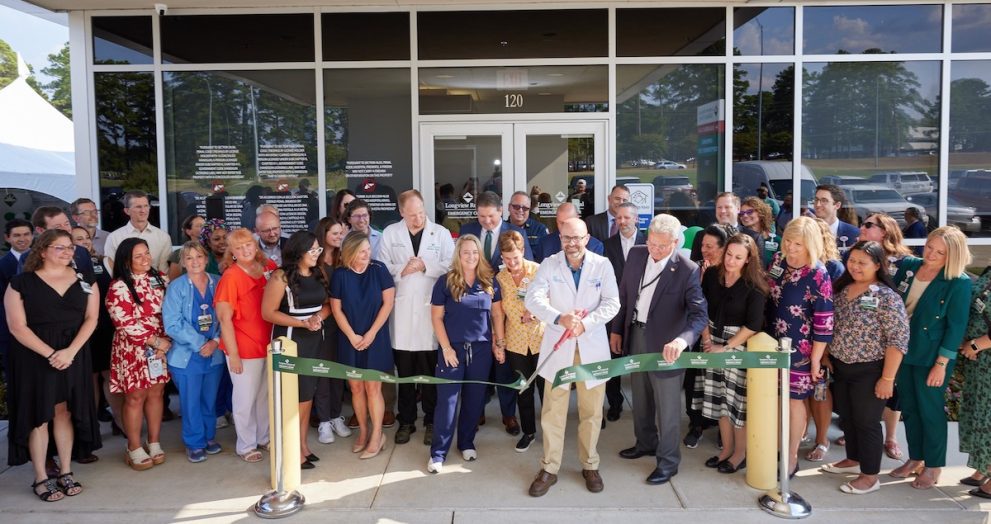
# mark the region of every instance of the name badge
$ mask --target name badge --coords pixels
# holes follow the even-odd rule
[[[764,242],[765,250],[770,251],[777,251],[779,247],[779,242],[769,241]]]
[[[980,298],[976,298],[974,304],[974,308],[977,313],[981,313],[985,310],[986,306],[985,302]]]
[[[104,272],[104,268],[102,264],[100,263],[95,263],[93,268],[94,274],[98,275],[102,275]]]
[[[149,379],[154,380],[164,375],[165,371],[162,359],[156,357],[148,358]]]
[[[518,288],[516,294],[517,298],[522,301],[525,300],[527,290],[523,288]]]
[[[770,275],[774,278],[779,278],[782,276],[784,271],[782,267],[775,265],[769,271]]]
[[[150,283],[150,287],[153,289],[158,289],[162,287],[162,285],[159,281],[159,280],[155,278],[151,278]]]
[[[909,285],[908,281],[903,281],[898,285],[898,290],[900,293],[904,293],[908,291],[909,287]]]
[[[207,304],[203,304],[199,307],[201,307],[202,313],[197,318],[197,324],[200,332],[208,332],[213,323],[213,319],[212,315],[207,312],[209,307]]]
[[[80,281],[80,286],[83,292],[87,294],[92,294],[93,290],[92,285],[86,282],[82,281]]]
[[[874,296],[862,296],[859,300],[859,305],[861,309],[868,310],[878,310],[879,301],[878,297]]]

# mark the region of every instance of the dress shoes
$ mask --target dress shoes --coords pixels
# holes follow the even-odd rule
[[[653,485],[658,485],[663,484],[667,482],[674,476],[679,472],[676,470],[670,472],[664,471],[660,468],[656,468],[646,479],[646,483]]]
[[[503,422],[506,431],[509,435],[516,436],[521,433],[521,428],[516,417],[514,416],[503,416]]]
[[[729,459],[722,461],[717,467],[718,473],[730,474],[735,473],[740,470],[746,468],[746,457],[740,461],[739,465],[734,466]]]
[[[602,478],[597,470],[583,470],[582,475],[585,481],[585,485],[589,492],[596,493],[601,492],[604,488],[604,486]]]
[[[704,464],[706,468],[717,468],[722,461],[717,454],[717,456],[713,456],[706,460]]]
[[[618,406],[612,407],[612,406],[607,409],[606,419],[611,422],[619,420],[622,410],[622,406]]]
[[[640,458],[646,456],[653,456],[657,453],[654,451],[642,451],[635,446],[628,448],[624,449],[619,452],[619,457],[626,459],[635,459]]]
[[[531,484],[528,491],[529,495],[533,497],[540,497],[546,494],[551,486],[557,483],[557,475],[549,473],[542,469]]]

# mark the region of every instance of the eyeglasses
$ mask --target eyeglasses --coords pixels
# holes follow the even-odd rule
[[[816,204],[831,205],[835,203],[832,199],[820,198],[816,198],[812,201]]]
[[[281,227],[274,227],[267,229],[258,231],[259,234],[268,235],[268,234],[277,233],[281,232]]]
[[[321,254],[323,252],[324,248],[320,247],[315,247],[317,248],[312,248],[307,251],[307,253],[313,256],[317,256]]]
[[[54,244],[47,247],[54,250],[60,255],[68,250],[73,250],[74,252],[75,246],[73,245],[58,245]]]
[[[865,222],[860,226],[866,229],[876,228],[875,227],[879,228],[883,227],[880,224],[872,222]]]
[[[566,244],[577,243],[585,239],[589,235],[585,235],[577,236],[572,236],[562,235],[561,238],[562,244]]]
[[[97,215],[97,210],[93,209],[95,210],[80,210],[76,213],[79,215]]]
[[[743,210],[738,213],[739,218],[740,217],[747,217],[755,213],[756,211],[752,209],[748,210]]]
[[[350,218],[361,221],[365,221],[370,220],[370,214],[351,214]]]
[[[510,204],[510,208],[515,211],[519,211],[528,212],[531,208],[531,207],[523,205],[514,204]]]

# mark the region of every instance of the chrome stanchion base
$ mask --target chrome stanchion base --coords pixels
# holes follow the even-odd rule
[[[269,519],[274,519],[286,517],[294,514],[303,508],[305,501],[304,496],[295,490],[289,493],[273,490],[264,494],[258,502],[253,507],[254,513],[259,517]]]
[[[811,515],[811,505],[798,494],[791,492],[781,492],[777,488],[759,497],[759,505],[761,509],[768,513],[778,517],[790,519],[800,519],[805,518]]]

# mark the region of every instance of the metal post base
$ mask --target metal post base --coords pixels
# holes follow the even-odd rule
[[[791,492],[781,492],[777,490],[772,490],[759,498],[759,505],[761,509],[770,514],[778,517],[790,519],[800,519],[805,518],[811,515],[811,505],[798,494]]]
[[[295,490],[289,493],[273,490],[264,494],[258,502],[253,507],[254,513],[259,517],[269,519],[274,519],[286,517],[294,514],[303,508],[305,501],[305,497]]]

